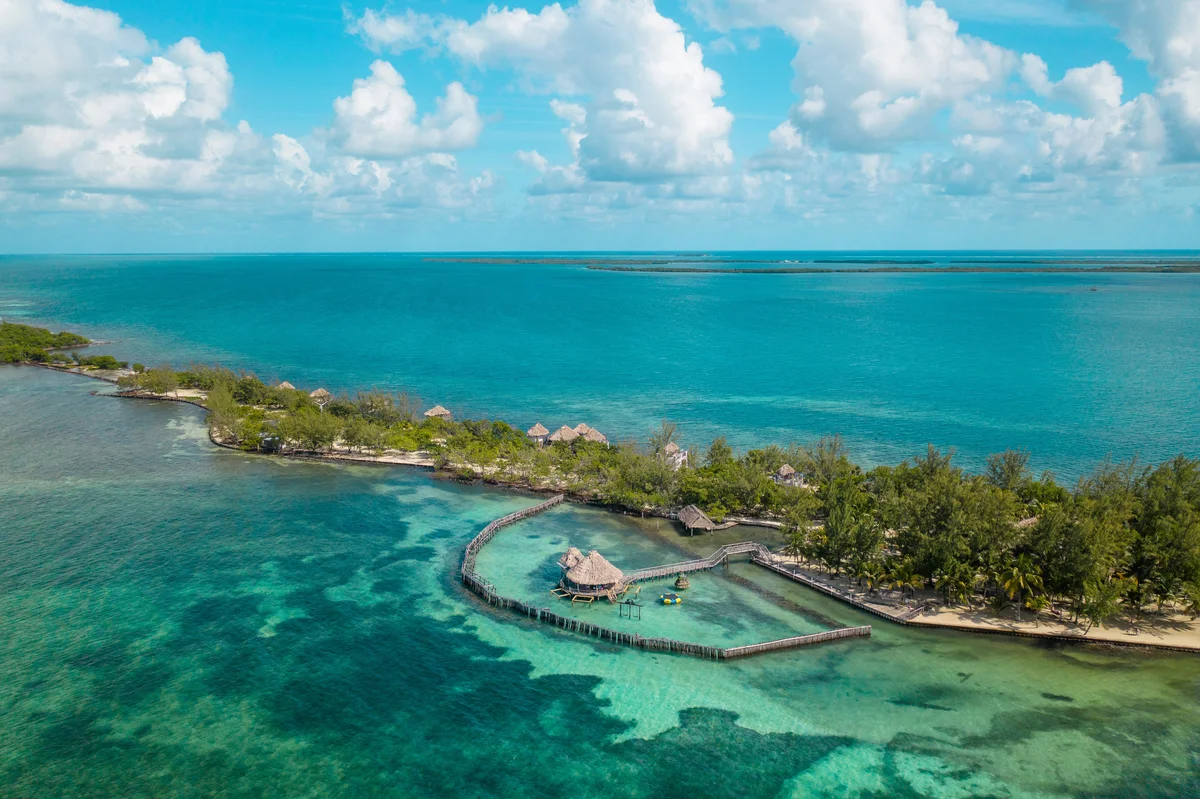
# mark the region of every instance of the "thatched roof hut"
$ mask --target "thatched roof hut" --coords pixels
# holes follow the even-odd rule
[[[561,428],[549,437],[550,442],[570,442],[580,437],[579,434],[573,429],[565,425]]]
[[[581,423],[574,427],[574,431],[580,436],[585,436],[592,429],[585,423]]]
[[[537,423],[527,431],[527,435],[532,438],[544,437],[549,435],[549,430],[539,422]]]
[[[669,442],[666,446],[663,451],[665,455],[670,456],[676,455],[681,452],[681,448],[674,442]]]
[[[589,428],[587,432],[582,435],[588,441],[607,444],[608,442],[607,438],[601,433],[593,428]]]
[[[791,478],[796,474],[796,470],[789,464],[784,463],[776,473],[776,477],[782,480],[785,480]]]
[[[682,449],[674,442],[670,442],[663,448],[663,456],[668,463],[676,470],[681,469],[688,461],[688,452]]]
[[[452,415],[450,411],[439,404],[428,410],[423,414],[427,418],[440,418],[446,421],[452,421]]]
[[[323,402],[329,400],[332,396],[330,392],[323,388],[318,388],[310,393],[309,397],[319,402]]]
[[[560,567],[567,571],[573,568],[586,558],[578,548],[572,546],[567,551],[558,561]]]
[[[712,532],[715,529],[716,525],[708,516],[695,505],[688,505],[679,512],[679,519],[690,532],[697,530]]]
[[[289,390],[295,390],[295,386],[287,381],[281,381],[277,386],[278,389]]]
[[[1015,527],[1022,530],[1026,530],[1038,524],[1040,517],[1036,516],[1032,516],[1021,520],[1015,523]]]
[[[567,571],[563,580],[568,584],[570,590],[606,590],[621,583],[624,577],[623,572],[612,564],[594,549]]]

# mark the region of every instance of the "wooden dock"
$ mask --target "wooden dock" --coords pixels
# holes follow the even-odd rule
[[[728,561],[731,556],[747,554],[767,558],[770,552],[763,545],[751,542],[724,545],[708,557],[638,570],[627,575],[627,582],[634,583],[700,571],[710,570]]]
[[[494,586],[475,571],[477,555],[501,529],[539,514],[563,502],[565,495],[557,495],[542,503],[495,520],[487,525],[465,548],[461,570],[462,583],[473,593],[492,606],[508,610],[570,631],[613,643],[651,651],[674,653],[713,660],[728,660],[763,653],[791,649],[855,637],[870,637],[870,626],[832,630],[815,634],[729,648],[690,643],[662,637],[645,637],[632,633],[618,631],[578,619],[560,615],[550,609],[500,595]],[[714,568],[735,555],[751,554],[755,563],[769,558],[769,552],[760,544],[749,542],[724,546],[706,558],[645,569],[630,574],[630,583]]]

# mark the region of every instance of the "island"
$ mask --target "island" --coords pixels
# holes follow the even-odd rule
[[[666,421],[643,441],[614,441],[582,420],[536,420],[527,430],[499,420],[459,419],[441,404],[428,408],[412,393],[374,390],[339,392],[281,382],[270,386],[251,373],[195,363],[182,371],[165,364],[150,368],[104,356],[81,357],[76,350],[91,343],[81,336],[8,323],[0,325],[0,361],[79,373],[116,385],[113,397],[190,403],[206,410],[210,438],[217,446],[262,456],[423,467],[444,478],[488,483],[588,503],[619,513],[671,519],[682,535],[709,537],[727,554],[748,554],[761,566],[897,624],[1200,652],[1200,461],[1181,455],[1160,464],[1104,463],[1069,487],[1050,474],[1032,475],[1027,451],[992,454],[982,474],[956,466],[953,452],[930,447],[922,456],[868,470],[854,463],[837,435],[806,445],[768,445],[737,454],[722,437],[703,447],[684,447],[679,428]],[[716,537],[731,529],[754,532],[754,540],[735,545]]]

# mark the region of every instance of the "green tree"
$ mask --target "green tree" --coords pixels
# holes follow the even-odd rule
[[[1017,621],[1021,620],[1021,609],[1024,597],[1037,592],[1042,586],[1040,571],[1028,554],[1023,554],[1015,558],[1004,574],[1002,585],[1009,599],[1016,599]]]

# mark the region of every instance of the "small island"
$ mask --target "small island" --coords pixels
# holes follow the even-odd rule
[[[805,446],[766,446],[738,454],[720,437],[703,447],[683,447],[679,428],[666,421],[645,440],[614,443],[586,423],[547,425],[533,418],[528,431],[499,420],[458,419],[441,405],[428,409],[412,393],[371,391],[333,393],[321,387],[300,390],[287,381],[269,385],[251,373],[195,364],[184,370],[126,364],[108,356],[79,357],[73,350],[89,343],[84,337],[6,323],[0,326],[1,360],[72,371],[116,383],[119,397],[187,402],[206,409],[211,440],[222,447],[272,456],[419,466],[450,478],[558,495],[623,513],[678,520],[680,532],[717,536],[723,530],[756,531],[753,545],[767,548],[760,565],[890,621],[914,625],[1200,651],[1200,461],[1182,455],[1158,465],[1105,462],[1072,486],[1061,485],[1051,473],[1031,474],[1028,452],[1010,451],[992,455],[980,475],[954,464],[954,453],[933,449],[902,464],[865,469],[852,462],[840,437],[830,437]]]

